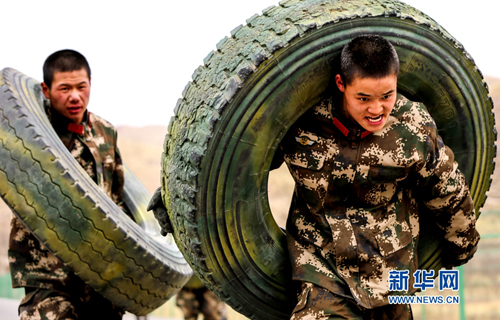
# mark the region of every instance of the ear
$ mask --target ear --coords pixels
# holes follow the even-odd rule
[[[45,97],[45,98],[49,99],[49,92],[50,90],[47,85],[43,82],[42,81],[41,85],[43,93]]]
[[[337,74],[335,77],[335,82],[340,91],[343,93],[345,92],[345,87],[341,78],[340,74]]]

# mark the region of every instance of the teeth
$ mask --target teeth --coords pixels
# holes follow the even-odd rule
[[[377,122],[381,120],[382,116],[383,115],[379,115],[379,116],[374,118],[368,117],[367,116],[368,121],[373,122]]]

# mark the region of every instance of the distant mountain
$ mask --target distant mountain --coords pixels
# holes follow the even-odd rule
[[[124,162],[141,181],[152,194],[160,184],[161,157],[163,150],[163,144],[167,130],[167,126],[149,126],[143,127],[117,126],[118,136],[118,145]]]

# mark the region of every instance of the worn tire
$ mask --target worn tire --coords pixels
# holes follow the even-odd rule
[[[268,171],[277,146],[291,125],[309,108],[315,104],[335,73],[340,50],[351,39],[359,34],[376,33],[390,39],[400,56],[401,68],[398,90],[410,99],[424,102],[437,123],[438,129],[446,144],[452,148],[461,169],[467,177],[477,213],[484,203],[494,165],[496,131],[487,87],[472,59],[458,42],[433,20],[416,9],[395,0],[361,0],[343,1],[309,0],[285,0],[277,7],[271,7],[247,20],[247,26],[239,26],[217,44],[217,51],[211,52],[193,75],[175,109],[175,114],[170,123],[162,161],[162,183],[164,199],[173,227],[176,242],[195,272],[209,288],[236,310],[253,319],[288,319],[296,301],[292,284],[284,234],[276,224],[270,212],[267,195]],[[439,243],[424,223],[419,250],[419,267],[436,269],[441,267]]]
[[[146,315],[158,307],[175,294],[192,275],[191,269],[182,256],[171,237],[167,239],[160,236],[160,228],[152,213],[146,213],[146,206],[151,196],[129,169],[125,170],[124,200],[130,209],[137,223],[124,214],[95,184],[66,149],[54,131],[43,110],[41,87],[38,82],[12,69],[3,69],[0,74],[0,194],[3,199],[44,244],[79,276],[109,300],[128,311],[140,315]]]

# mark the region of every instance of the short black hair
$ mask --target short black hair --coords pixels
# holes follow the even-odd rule
[[[343,49],[341,55],[341,70],[340,74],[344,85],[351,84],[355,77],[365,78],[369,77],[379,79],[394,74],[397,76],[399,72],[399,59],[396,51],[390,42],[381,36],[377,35],[361,35],[351,40]]]
[[[87,71],[88,78],[90,79],[91,75],[90,67],[85,57],[80,53],[74,50],[69,49],[65,49],[52,53],[45,61],[43,67],[43,78],[44,82],[50,90],[53,81],[54,73],[57,72],[70,72],[80,70],[83,68]]]

